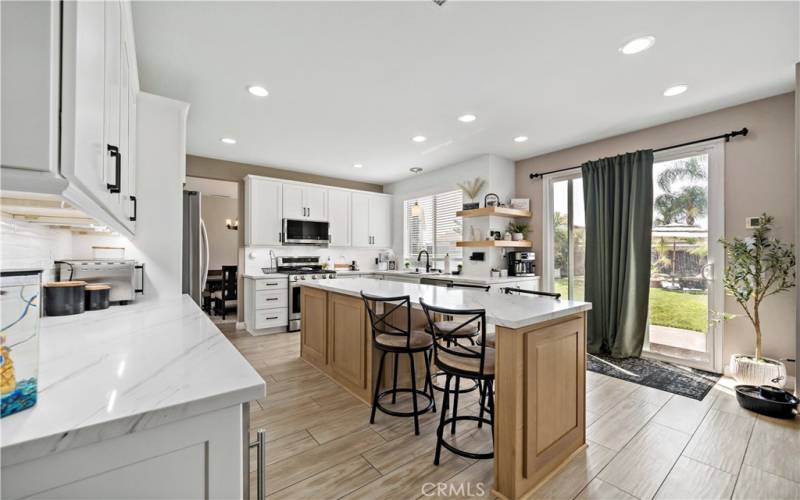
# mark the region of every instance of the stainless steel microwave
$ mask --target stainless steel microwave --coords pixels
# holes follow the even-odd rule
[[[327,246],[330,240],[329,227],[329,223],[327,222],[290,219],[283,219],[283,245],[310,245]]]

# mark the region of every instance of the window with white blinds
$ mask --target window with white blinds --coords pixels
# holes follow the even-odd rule
[[[450,253],[451,261],[454,266],[462,260],[462,249],[456,246],[456,242],[461,240],[462,226],[461,218],[456,216],[457,211],[461,210],[463,198],[462,191],[458,190],[408,200],[404,201],[404,260],[414,263],[420,251],[425,249],[429,252],[432,261],[443,261],[446,254]]]

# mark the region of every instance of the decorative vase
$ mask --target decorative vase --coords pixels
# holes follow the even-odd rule
[[[757,361],[751,356],[740,354],[733,354],[730,360],[730,369],[731,375],[739,384],[759,386],[762,385],[772,385],[778,387],[784,387],[786,379],[786,367],[782,362],[768,358],[762,358]]]
[[[512,237],[514,241],[522,241],[524,238],[523,233],[513,233]]]

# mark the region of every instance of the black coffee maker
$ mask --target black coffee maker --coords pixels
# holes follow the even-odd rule
[[[508,276],[536,276],[535,256],[534,252],[513,251],[508,253]]]

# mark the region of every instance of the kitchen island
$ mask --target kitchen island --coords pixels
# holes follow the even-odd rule
[[[420,299],[430,304],[451,309],[481,308],[486,310],[487,321],[496,328],[495,416],[494,443],[495,494],[507,498],[521,498],[533,491],[547,477],[585,445],[585,316],[591,305],[583,302],[559,301],[550,298],[487,293],[480,290],[460,289],[360,278],[344,280],[322,280],[303,283],[301,298],[302,303],[301,356],[365,402],[371,402],[373,383],[376,378],[377,358],[372,345],[371,329],[360,292],[383,297],[409,296],[413,311],[412,321],[417,329],[426,322],[419,304]],[[388,382],[385,377],[380,384],[385,386]]]
[[[2,498],[38,497],[57,498],[242,498],[248,485],[249,402],[265,396],[265,382],[192,300],[186,295],[170,299],[158,299],[70,316],[41,318],[40,340],[39,392],[36,406],[0,420],[2,455]]]

